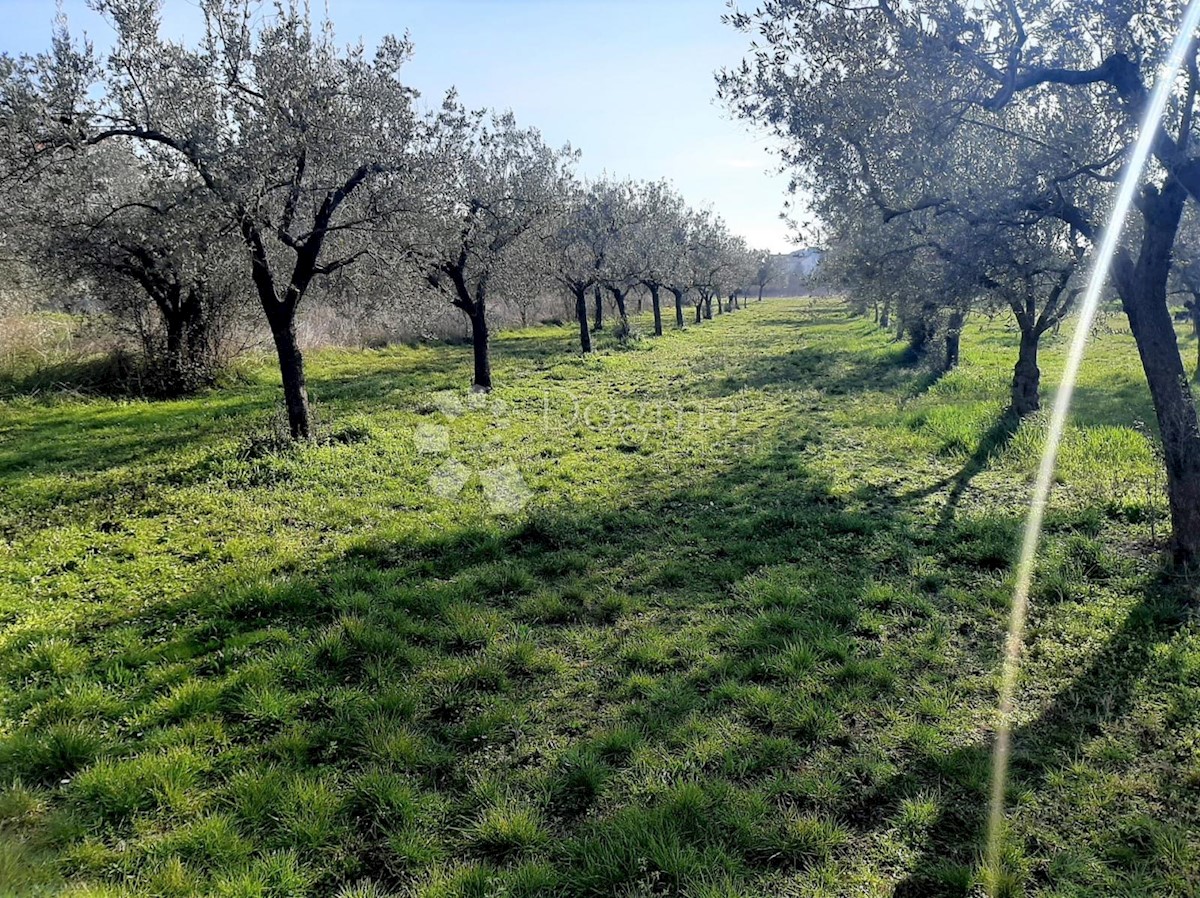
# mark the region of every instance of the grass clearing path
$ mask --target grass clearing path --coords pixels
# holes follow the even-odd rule
[[[310,383],[323,439],[288,449],[271,439],[278,389],[267,366],[220,391],[181,403],[15,397],[0,405],[0,895],[264,896],[967,895],[976,885],[989,763],[988,731],[1010,588],[1008,569],[1040,444],[1040,422],[1008,428],[999,417],[1016,344],[999,321],[968,324],[960,369],[935,382],[909,366],[891,337],[829,302],[773,299],[687,330],[578,358],[570,328],[503,333],[494,341],[496,392],[476,404],[465,397],[470,352],[446,346],[312,354]],[[1178,588],[1156,578],[1152,547],[1167,525],[1156,460],[1139,422],[1153,420],[1129,334],[1102,332],[1086,361],[1035,591],[1011,790],[1010,893],[1196,896],[1200,884],[1200,631],[1172,613]],[[1055,382],[1065,337],[1045,351],[1046,385]]]

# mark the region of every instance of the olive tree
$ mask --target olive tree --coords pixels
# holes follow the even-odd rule
[[[853,312],[862,315],[870,308],[876,323],[885,331],[891,327],[893,314],[901,318],[900,311],[909,295],[905,277],[920,240],[905,229],[886,225],[859,204],[859,208],[851,208],[849,204],[841,209],[842,215],[827,227],[827,246],[818,277],[819,283],[843,292]]]
[[[759,255],[750,249],[743,238],[735,236],[730,250],[731,264],[730,286],[732,290],[728,298],[730,312],[739,308],[739,298],[748,296],[756,282],[759,262]]]
[[[190,171],[211,195],[242,244],[244,267],[270,329],[279,364],[292,438],[309,438],[311,427],[305,371],[295,326],[297,310],[314,282],[367,255],[382,223],[406,240],[400,221],[414,209],[420,173],[415,150],[420,130],[412,105],[414,92],[400,83],[399,72],[411,53],[407,40],[387,36],[371,55],[361,46],[339,47],[329,23],[313,24],[306,7],[293,0],[267,6],[251,0],[199,0],[205,24],[198,43],[190,47],[164,38],[156,0],[95,0],[94,6],[109,20],[115,33],[112,49],[100,57],[89,45],[73,46],[60,35],[53,53],[17,64],[6,82],[0,108],[15,107],[39,156],[79,150],[113,140],[127,141],[157,165]]]
[[[529,272],[545,264],[540,249],[568,198],[574,153],[569,147],[557,150],[546,145],[537,129],[520,129],[511,113],[489,115],[463,110],[451,93],[446,100],[433,133],[429,169],[434,186],[420,217],[420,236],[416,238],[416,255],[431,286],[449,296],[451,303],[468,317],[471,327],[474,362],[473,389],[485,392],[492,388],[487,312],[489,298],[495,293],[528,288]]]
[[[757,290],[757,300],[762,301],[765,289],[781,278],[784,274],[783,268],[778,257],[769,251],[757,250],[755,254],[754,265],[754,278],[753,283]]]
[[[694,262],[696,258],[696,253],[698,217],[692,208],[684,206],[678,210],[677,219],[667,238],[668,253],[665,258],[667,263],[664,276],[666,289],[671,293],[674,301],[675,319],[676,329],[685,329],[684,303],[695,282]]]
[[[555,281],[574,298],[582,351],[587,354],[593,350],[587,315],[588,292],[610,283],[629,228],[632,211],[631,188],[628,183],[600,180],[585,186],[577,186],[570,191],[565,210],[560,214],[550,242]]]
[[[744,242],[730,234],[723,220],[707,209],[693,215],[694,226],[690,246],[690,265],[692,285],[698,294],[695,307],[696,323],[713,318],[712,301],[716,297],[718,314],[723,312],[721,298],[726,288],[732,289],[737,280],[738,254],[744,250]]]
[[[639,184],[633,199],[638,211],[634,214],[634,224],[625,243],[632,258],[630,267],[640,283],[650,293],[655,336],[663,334],[661,296],[664,288],[676,295],[677,326],[682,327],[682,289],[677,294],[674,285],[679,281],[680,269],[685,262],[687,246],[687,222],[689,211],[682,197],[665,180]]]
[[[881,326],[887,327],[895,314],[899,334],[907,334],[914,357],[927,356],[935,337],[940,337],[945,348],[936,365],[946,371],[958,365],[960,334],[968,314],[974,309],[1004,307],[1012,311],[1019,335],[1009,410],[1021,417],[1040,408],[1038,354],[1041,337],[1054,328],[1070,313],[1079,290],[1069,287],[1087,242],[1076,232],[1053,217],[1033,218],[1019,217],[1006,221],[1001,216],[965,215],[953,208],[894,217],[884,222],[866,201],[824,212],[836,225],[823,277],[848,291],[852,306],[860,313],[872,305]]]
[[[238,281],[239,243],[229,223],[209,193],[190,171],[160,167],[134,153],[128,143],[112,141],[68,158],[10,200],[11,224],[23,237],[13,250],[46,281],[58,283],[62,292],[85,289],[119,331],[131,333],[143,347],[145,385],[154,392],[175,396],[211,384],[227,351],[231,328],[244,313],[248,293]],[[68,204],[58,200],[65,195],[73,198]]]

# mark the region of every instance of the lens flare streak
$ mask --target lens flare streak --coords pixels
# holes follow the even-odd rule
[[[1044,515],[1052,485],[1057,458],[1079,370],[1098,306],[1125,223],[1148,160],[1161,118],[1200,19],[1200,0],[1190,0],[1169,56],[1159,74],[1139,128],[1139,135],[1121,181],[1112,213],[1096,253],[1054,405],[1022,539],[1000,685],[999,714],[993,756],[992,777],[987,834],[986,870],[989,875],[989,893],[996,895],[999,877],[1005,815],[1004,797],[1009,763],[1016,688],[1031,585]]]

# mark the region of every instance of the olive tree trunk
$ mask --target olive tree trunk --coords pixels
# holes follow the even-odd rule
[[[490,362],[489,331],[486,319],[486,308],[484,302],[476,302],[468,316],[471,324],[474,368],[473,390],[477,392],[490,392],[492,385]]]
[[[592,352],[591,336],[589,328],[586,288],[574,288],[576,315],[579,326],[582,352],[586,354]]]
[[[684,290],[673,287],[670,289],[674,298],[676,325],[677,329],[684,329],[685,327],[683,306]]]
[[[660,298],[660,288],[657,284],[653,284],[648,287],[650,293],[654,322],[654,332],[655,336],[662,336],[663,332],[661,307]]]
[[[163,388],[168,395],[179,395],[186,391],[187,369],[185,330],[187,323],[181,295],[177,295],[175,303],[159,304],[165,327],[165,356],[163,360],[165,367]],[[176,287],[176,293],[181,292]]]
[[[951,311],[948,321],[945,337],[944,371],[951,371],[959,364],[960,354],[961,333],[966,314],[960,310],[956,309]]]
[[[1160,192],[1149,187],[1138,202],[1144,224],[1137,260],[1122,252],[1117,261],[1114,279],[1133,333],[1152,397],[1162,442],[1173,534],[1172,547],[1175,562],[1190,566],[1200,561],[1200,427],[1167,302],[1167,283],[1171,259],[1186,194],[1175,179],[1169,179]]]
[[[293,440],[309,440],[312,436],[311,420],[303,358],[296,339],[294,315],[272,315],[269,321],[279,363],[290,434]]]
[[[1036,326],[1029,327],[1022,323],[1020,327],[1020,339],[1018,355],[1011,386],[1010,409],[1015,415],[1023,417],[1037,411],[1040,407],[1040,370],[1038,364],[1038,355],[1040,335]]]
[[[613,287],[609,287],[610,291],[617,307],[619,318],[619,330],[618,335],[621,340],[625,340],[630,335],[630,327],[627,310],[626,297],[628,291]]]

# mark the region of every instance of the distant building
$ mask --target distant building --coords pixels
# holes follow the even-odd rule
[[[789,255],[793,269],[798,276],[805,278],[810,278],[818,266],[823,255],[821,250],[814,248],[805,248],[794,252]]]
[[[771,284],[767,292],[773,295],[790,296],[809,292],[812,288],[813,277],[823,255],[823,251],[815,248],[803,248],[789,253],[776,255],[775,260],[783,275]]]

